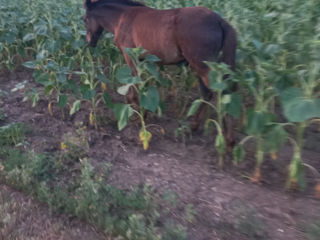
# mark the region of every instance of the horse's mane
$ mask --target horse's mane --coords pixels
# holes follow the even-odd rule
[[[106,7],[109,5],[117,5],[134,6],[146,6],[143,3],[130,0],[85,0],[85,5],[84,3],[85,8],[89,9],[90,10],[94,8],[97,8]]]

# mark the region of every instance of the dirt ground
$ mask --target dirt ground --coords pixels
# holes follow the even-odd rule
[[[168,113],[161,119],[152,118],[150,122],[158,124],[165,128],[166,132],[164,137],[156,129],[152,130],[153,136],[149,150],[144,151],[138,141],[139,124],[132,123],[121,132],[117,131],[115,122],[112,118],[111,112],[105,109],[106,118],[110,122],[97,131],[89,127],[87,131],[90,147],[89,160],[98,169],[107,162],[112,164],[110,179],[111,183],[125,189],[141,184],[148,184],[161,194],[173,193],[177,195],[178,203],[177,208],[170,210],[167,215],[188,226],[190,240],[214,240],[218,239],[233,240],[269,239],[280,240],[306,240],[305,227],[320,216],[320,201],[315,198],[313,194],[315,180],[312,174],[307,174],[308,187],[303,192],[288,192],[284,190],[287,168],[292,152],[291,145],[286,145],[278,154],[278,160],[271,160],[267,155],[262,170],[262,181],[260,185],[251,183],[248,179],[253,170],[254,163],[253,150],[254,144],[248,147],[248,153],[244,162],[237,168],[233,167],[229,159],[227,159],[224,172],[218,169],[213,136],[204,136],[198,133],[187,139],[185,144],[174,136],[174,130],[179,126],[176,118]],[[27,80],[27,86],[33,86],[32,73],[20,70],[13,73],[4,72],[0,73],[0,89],[8,93],[0,105],[7,117],[6,122],[26,122],[33,130],[32,135],[28,138],[31,148],[41,152],[52,152],[58,150],[65,133],[75,133],[75,124],[80,121],[87,125],[89,112],[84,109],[63,121],[59,111],[54,111],[54,117],[49,116],[46,100],[41,100],[36,107],[32,108],[30,102],[22,102],[23,95],[21,91],[11,92],[17,83]],[[42,221],[27,221],[28,227],[38,229],[39,225],[46,224],[44,229],[54,229],[55,238],[40,238],[42,231],[37,239],[99,239],[104,237],[90,227],[69,219],[64,216],[54,216],[42,205],[37,211],[28,212],[32,218],[37,219],[41,216]],[[303,155],[305,162],[320,170],[320,134],[312,129],[307,132],[306,149]],[[33,204],[20,193],[15,193],[1,185],[0,188],[10,192],[10,196],[20,204],[28,203]],[[16,221],[16,229],[21,229],[25,226],[21,223],[25,218]],[[83,238],[82,231],[89,234],[87,238]],[[55,228],[57,221],[61,227]],[[236,134],[241,138],[241,133]]]

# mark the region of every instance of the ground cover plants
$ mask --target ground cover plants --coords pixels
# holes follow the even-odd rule
[[[55,156],[35,152],[28,148],[25,137],[32,129],[22,123],[6,123],[6,114],[0,106],[0,176],[3,181],[34,196],[56,210],[72,214],[126,239],[186,239],[183,227],[167,224],[161,236],[156,226],[158,211],[152,191],[147,187],[125,192],[107,184],[109,165],[101,175],[94,170],[88,159],[90,148],[84,128],[94,128],[98,131],[104,127],[105,111],[111,111],[109,118],[117,122],[117,127],[121,132],[137,117],[139,128],[135,135],[144,151],[152,151],[153,136],[158,133],[164,134],[167,126],[158,124],[150,118],[164,118],[172,105],[180,107],[175,117],[181,125],[176,128],[176,133],[182,136],[184,142],[188,142],[192,135],[187,118],[194,114],[202,102],[211,108],[203,127],[207,130],[213,129],[212,149],[216,152],[218,165],[225,169],[232,168],[227,151],[223,123],[226,116],[231,115],[236,119],[235,132],[240,133],[236,138],[237,143],[232,151],[233,165],[240,165],[248,161],[255,161],[249,177],[252,182],[259,183],[263,178],[263,165],[269,154],[276,164],[284,164],[286,182],[279,183],[291,190],[304,190],[306,186],[306,174],[312,173],[316,197],[320,195],[319,169],[305,162],[306,133],[317,129],[320,123],[320,12],[320,1],[310,0],[303,4],[297,0],[265,1],[241,0],[217,1],[199,0],[143,1],[149,6],[161,9],[178,7],[205,6],[219,13],[233,25],[238,33],[237,67],[233,74],[224,64],[207,63],[210,67],[210,87],[216,96],[214,101],[208,102],[194,94],[197,80],[186,66],[168,67],[158,67],[155,63],[158,57],[149,55],[142,61],[138,57],[146,51],[141,48],[125,49],[139,72],[134,78],[120,51],[113,45],[113,36],[106,32],[95,48],[87,47],[85,37],[85,26],[81,18],[84,13],[83,2],[79,0],[49,2],[45,1],[20,0],[6,1],[0,0],[0,69],[12,71],[21,66],[32,70],[34,84],[31,89],[26,89],[23,80],[14,91],[24,90],[24,100],[33,107],[45,100],[48,115],[68,121],[82,110],[86,112],[87,124],[76,126],[77,137],[66,134],[60,142],[60,149]],[[125,96],[132,88],[138,95],[139,105],[135,106],[126,103]],[[285,146],[290,146],[291,159],[281,159],[276,155]],[[234,82],[240,87],[235,94],[229,90]],[[0,90],[0,98],[6,98],[8,94]],[[310,232],[318,230],[314,226]]]

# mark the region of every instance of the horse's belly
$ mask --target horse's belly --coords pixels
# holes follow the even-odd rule
[[[158,56],[162,61],[163,64],[175,64],[180,62],[184,60],[184,58],[181,53],[179,49],[176,47],[169,47],[165,49],[163,49],[158,55],[160,56]],[[155,55],[157,55],[156,53]]]
[[[176,45],[171,42],[161,41],[163,42],[155,41],[150,41],[146,43],[143,41],[138,41],[134,44],[137,46],[142,46],[142,48],[146,49],[148,54],[156,55],[157,57],[161,59],[161,64],[175,64],[181,62],[185,60],[180,50]]]

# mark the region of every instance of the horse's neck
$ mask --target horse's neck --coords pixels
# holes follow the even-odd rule
[[[110,8],[106,7],[106,8],[100,10],[99,15],[98,13],[100,20],[100,24],[101,24],[103,28],[112,33],[114,33],[116,27],[120,19],[121,14],[130,7],[128,6],[111,6]]]

